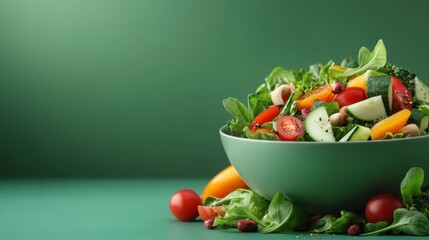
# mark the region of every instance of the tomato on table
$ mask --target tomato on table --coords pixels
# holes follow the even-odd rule
[[[384,221],[390,224],[394,221],[393,215],[394,211],[398,208],[402,208],[403,206],[401,199],[395,195],[388,193],[383,193],[375,196],[370,199],[367,203],[365,210],[365,217],[369,223],[375,223],[380,221]]]
[[[284,117],[280,117],[277,121],[277,132],[280,139],[286,141],[294,141],[305,132],[305,127],[302,121],[299,119],[293,116],[282,116]]]
[[[407,89],[407,87],[403,85],[401,81],[395,77],[391,77],[392,85],[392,107],[391,114],[395,113],[403,109],[407,109],[411,110],[413,104],[413,100],[411,92]]]
[[[182,221],[194,221],[199,214],[198,211],[198,206],[202,204],[200,196],[194,191],[190,189],[183,189],[175,193],[174,193],[170,200],[169,206],[172,213],[176,218]]]
[[[346,88],[335,96],[333,101],[335,101],[339,103],[340,107],[347,106],[364,100],[367,98],[365,90],[359,87],[350,87]]]
[[[216,217],[220,215],[220,216],[224,216],[225,215],[225,211],[224,211],[222,206],[215,206],[209,207],[211,206],[205,206],[202,205],[198,206],[198,211],[200,216],[203,221],[212,220],[216,219],[214,218]]]
[[[256,116],[251,123],[250,122],[249,129],[254,133],[262,125],[267,122],[269,122],[271,121],[280,114],[280,110],[278,106],[276,106],[272,105],[274,106],[269,106],[266,110]]]

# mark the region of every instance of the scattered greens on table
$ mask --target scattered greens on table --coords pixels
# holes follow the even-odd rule
[[[310,223],[312,215],[296,203],[292,202],[282,193],[277,193],[270,202],[253,191],[246,189],[239,189],[222,198],[208,197],[203,204],[206,206],[222,206],[225,212],[225,216],[217,216],[214,221],[214,227],[219,228],[236,228],[238,220],[253,220],[259,225],[259,231],[263,233],[280,232],[299,230],[303,230],[301,226],[306,226],[304,230],[315,233],[342,234],[346,234],[350,225],[354,224],[358,224],[362,230],[360,235],[402,234],[422,236],[429,235],[429,190],[422,190],[423,184],[424,172],[422,168],[414,167],[407,172],[405,177],[400,184],[400,188],[404,207],[395,210],[393,223],[389,225],[387,222],[367,223],[364,217],[354,213],[344,210],[339,213],[339,216],[331,215],[326,215]]]
[[[280,128],[276,125],[281,117],[290,116],[294,117],[304,125],[297,138],[292,138],[293,141],[365,141],[409,137],[428,134],[429,116],[429,87],[412,72],[407,69],[391,64],[387,62],[387,52],[382,40],[379,40],[372,51],[363,46],[359,51],[357,60],[350,58],[346,58],[339,64],[335,64],[332,60],[325,64],[317,64],[310,66],[308,70],[288,70],[278,66],[265,78],[265,82],[258,87],[255,92],[248,95],[246,105],[236,98],[230,97],[223,100],[224,108],[235,118],[227,122],[231,135],[240,137],[267,140],[279,140],[292,141],[281,137]],[[398,132],[387,131],[377,135],[377,131],[385,126],[377,128],[373,126],[404,108],[411,111],[406,124],[414,124],[418,134],[409,135],[405,130]],[[339,106],[341,91],[346,92],[347,88],[356,86],[356,78],[364,78],[365,84],[360,87],[365,91],[366,97],[352,104]],[[342,86],[340,92],[333,91],[335,95],[313,102],[311,106],[299,107],[300,101],[311,95],[317,89],[336,85]],[[273,105],[279,108],[279,113],[274,119],[258,124],[256,129],[252,124],[257,116]],[[333,124],[331,119],[339,117],[332,114],[341,113],[341,107],[345,107],[347,121],[340,124]],[[275,100],[281,87],[289,88],[289,93],[282,96],[288,98],[279,101]],[[356,89],[354,93],[349,89],[347,94],[343,93],[344,98],[356,98]],[[399,79],[403,91],[399,91],[395,84],[391,78]],[[378,104],[377,107],[368,108],[369,105],[364,101],[370,99]],[[261,128],[268,131],[255,131]],[[304,120],[311,115],[311,120]],[[325,119],[319,122],[314,120]],[[321,132],[320,128],[327,130]]]

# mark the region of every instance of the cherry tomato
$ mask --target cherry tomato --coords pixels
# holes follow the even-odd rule
[[[200,216],[203,221],[212,220],[213,220],[219,215],[223,216],[225,215],[225,211],[224,211],[222,206],[214,206],[212,207],[200,205],[198,207],[198,211]]]
[[[254,132],[262,125],[267,122],[271,121],[276,117],[279,115],[280,111],[279,107],[275,106],[269,106],[266,110],[256,116],[250,124],[250,126],[249,127],[252,132]]]
[[[345,89],[341,92],[335,96],[334,101],[338,102],[340,106],[340,107],[347,106],[352,104],[366,99],[367,97],[365,92],[362,88],[356,87],[350,87]]]
[[[288,141],[295,141],[298,137],[304,133],[305,129],[303,122],[299,119],[293,116],[282,116],[284,117],[280,117],[277,121],[277,129],[278,135],[281,140]]]
[[[390,224],[393,222],[393,215],[394,211],[398,208],[402,208],[403,207],[401,199],[395,195],[388,193],[383,193],[377,195],[373,197],[367,202],[365,212],[365,216],[368,222],[375,223],[380,221],[384,221]]]
[[[174,194],[171,198],[169,206],[172,213],[176,218],[182,221],[194,221],[199,214],[198,211],[198,206],[202,204],[200,197],[195,191],[188,189],[182,189]]]
[[[412,95],[410,91],[408,90],[406,86],[404,86],[400,80],[394,77],[391,77],[392,83],[392,107],[391,114],[395,113],[403,109],[407,109],[411,110],[413,102],[412,99]]]

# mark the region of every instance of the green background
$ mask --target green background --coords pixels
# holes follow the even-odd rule
[[[247,94],[253,91],[276,66],[288,68],[306,68],[311,64],[332,60],[339,62],[343,57],[356,56],[361,45],[373,48],[378,39],[383,39],[387,48],[388,61],[411,69],[427,82],[429,78],[427,67],[429,41],[427,12],[429,5],[426,1],[266,1],[144,0],[105,1],[101,0],[38,0],[32,1],[0,0],[0,177],[210,177],[226,166],[228,161],[221,145],[218,130],[230,117],[223,108],[222,100],[232,95],[245,102]]]

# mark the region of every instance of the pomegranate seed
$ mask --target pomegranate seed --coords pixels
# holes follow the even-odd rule
[[[358,235],[360,232],[360,228],[359,224],[354,224],[350,225],[347,231],[348,235]]]
[[[203,222],[205,223],[204,224],[207,229],[213,229],[214,227],[213,228],[214,220],[207,220]]]
[[[308,108],[303,108],[301,111],[302,118],[305,119],[308,114],[311,110]]]
[[[335,82],[332,87],[332,92],[335,94],[337,94],[343,91],[345,88],[344,84],[340,82]]]
[[[237,225],[238,230],[242,232],[257,232],[258,230],[258,226],[256,222],[252,220],[238,220]]]

